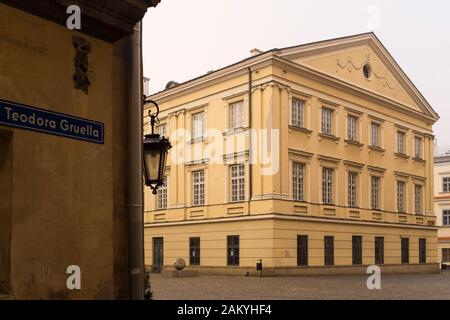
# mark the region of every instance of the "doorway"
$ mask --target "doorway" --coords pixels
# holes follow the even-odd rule
[[[164,242],[163,237],[156,237],[154,238],[153,239],[153,263],[152,272],[157,273],[161,273],[164,263]]]

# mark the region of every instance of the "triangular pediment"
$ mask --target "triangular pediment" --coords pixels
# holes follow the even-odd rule
[[[369,33],[350,37],[336,39],[281,49],[276,54],[283,58],[339,79],[345,82],[397,102],[427,116],[437,120],[438,116],[432,108],[373,33]]]

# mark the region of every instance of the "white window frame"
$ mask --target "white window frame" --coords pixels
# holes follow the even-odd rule
[[[230,198],[231,202],[241,202],[245,201],[245,164],[237,164],[235,165],[231,165],[229,171],[230,169]]]
[[[442,212],[442,225],[445,226],[450,226],[450,209],[444,209]]]
[[[443,189],[442,189],[444,193],[450,193],[450,177],[443,177],[442,183]]]
[[[396,136],[397,144],[397,153],[402,154],[406,154],[406,142],[405,144],[406,137],[406,133],[402,131],[397,131],[397,138]]]
[[[333,188],[335,169],[326,167],[322,167],[322,202],[325,204],[329,205],[333,204],[334,201],[333,196]]]
[[[293,195],[293,199],[296,201],[304,201],[305,199],[304,191],[305,191],[304,187],[305,177],[305,165],[302,163],[297,162],[293,162],[292,165],[292,181]]]
[[[192,115],[192,139],[202,139],[204,134],[205,114],[204,112],[198,112],[193,114]],[[196,127],[199,126],[201,127]]]
[[[415,158],[419,159],[423,159],[422,150],[422,138],[416,136],[414,140],[414,146]]]
[[[371,122],[371,146],[377,147],[381,147],[380,140],[380,134],[381,126],[380,124],[375,122]],[[376,127],[376,131],[375,129]],[[377,132],[374,132],[375,131]]]
[[[203,206],[205,203],[205,170],[195,170],[197,171],[192,171],[192,206]]]
[[[244,104],[242,100],[240,101],[234,102],[229,104],[229,113],[230,125],[230,129],[235,129],[242,128],[244,125]]]
[[[162,123],[162,124],[157,125],[155,129],[155,133],[161,135],[159,136],[168,138],[167,133],[167,125],[166,123]]]
[[[415,184],[414,187],[414,202],[415,214],[420,215],[424,214],[423,213],[423,186],[419,184]],[[419,194],[418,192],[419,190]]]
[[[292,100],[291,113],[291,124],[294,126],[304,128],[305,126],[305,101],[297,98],[293,98]]]
[[[351,207],[357,207],[357,199],[358,177],[358,173],[353,171],[348,171],[348,183],[347,181],[348,187],[348,206]]]
[[[163,179],[163,183],[158,189],[157,204],[157,208],[158,210],[167,209],[168,205],[168,197],[167,199],[168,194],[167,181],[167,177],[166,175]]]
[[[397,200],[397,211],[401,213],[405,213],[406,211],[406,200],[405,202],[406,196],[406,183],[405,181],[397,180],[396,192]]]
[[[334,110],[330,108],[324,107],[322,107],[321,114],[321,132],[324,134],[333,135],[333,114]]]
[[[356,142],[357,140],[358,142],[358,117],[353,115],[348,115],[347,120],[347,140]]]
[[[380,210],[380,194],[381,178],[378,176],[372,175],[370,180],[371,186],[371,208],[375,210]],[[376,180],[376,184],[374,183]]]

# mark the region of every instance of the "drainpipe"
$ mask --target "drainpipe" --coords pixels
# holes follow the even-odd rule
[[[248,78],[249,76],[248,85],[248,103],[249,125],[249,133],[250,131],[249,138],[249,189],[248,210],[248,214],[249,216],[251,212],[250,210],[252,194],[252,181],[253,179],[252,170],[253,164],[252,166],[253,161],[252,146],[253,141],[252,140],[252,85],[252,70],[249,66],[248,69]]]
[[[129,101],[128,124],[128,190],[127,203],[129,223],[128,235],[129,243],[129,263],[130,299],[135,300],[144,300],[144,256],[143,201],[143,109],[142,78],[143,80],[142,61],[142,22],[139,22],[134,28],[134,33],[129,39]]]

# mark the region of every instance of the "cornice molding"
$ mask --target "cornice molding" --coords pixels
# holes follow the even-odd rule
[[[283,214],[279,213],[274,213],[272,214],[257,214],[249,216],[224,217],[220,218],[205,218],[197,220],[188,220],[168,222],[168,221],[161,222],[145,223],[144,227],[148,228],[157,227],[165,227],[181,225],[206,224],[211,223],[236,222],[262,220],[272,220],[303,221],[307,221],[342,224],[373,226],[384,226],[414,229],[437,230],[439,228],[434,226],[418,225],[392,222],[370,221],[363,221],[330,217],[304,216]]]
[[[161,0],[71,0],[73,1],[61,0],[41,1],[35,0],[1,0],[2,3],[18,9],[57,23],[66,27],[67,15],[66,11],[69,4],[78,5],[82,12],[82,28],[80,32],[99,39],[112,43],[118,40],[133,34],[135,25],[143,18],[148,8],[157,6]]]

